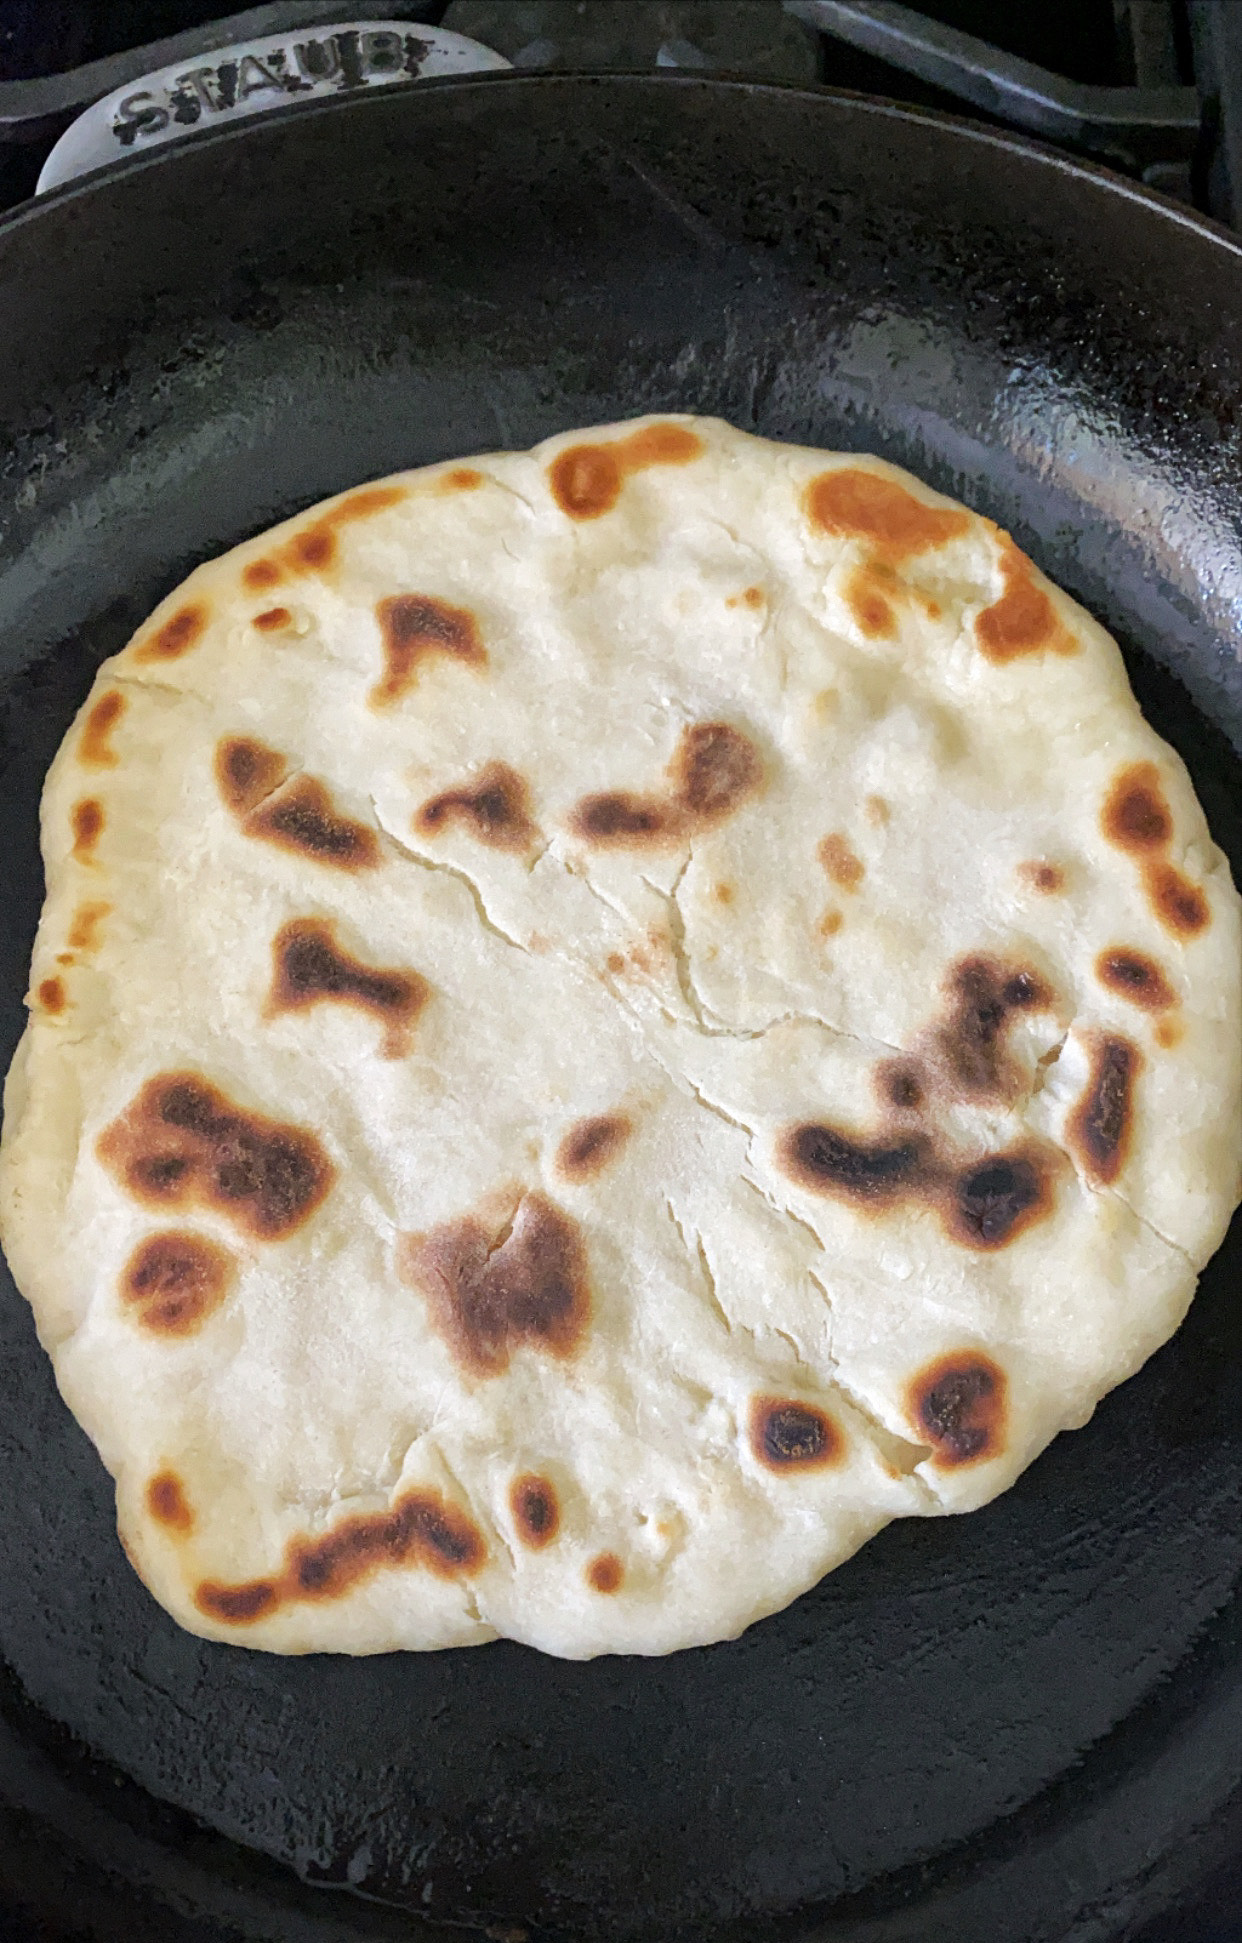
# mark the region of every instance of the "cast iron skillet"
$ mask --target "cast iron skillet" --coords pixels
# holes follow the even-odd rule
[[[770,436],[884,453],[997,519],[1124,640],[1144,705],[1189,762],[1218,838],[1240,860],[1242,719],[1242,249],[1191,215],[1012,139],[859,99],[691,79],[547,77],[434,84],[240,126],[21,210],[0,229],[0,419],[5,441],[0,589],[4,912],[0,1031],[4,1059],[19,1035],[27,954],[42,894],[35,813],[41,777],[98,664],[193,564],[319,497],[375,474],[657,408],[712,412]],[[190,1639],[145,1594],[116,1546],[109,1480],[57,1397],[23,1302],[0,1289],[1,1880],[58,1935],[286,1943],[444,1934],[463,1921],[507,1939],[834,1939],[836,1943],[1120,1943],[1206,1878],[1240,1841],[1242,1769],[1242,1361],[1236,1229],[1178,1338],[999,1502],[973,1518],[893,1527],[815,1591],[734,1643],[664,1659],[562,1664],[508,1644],[435,1655],[285,1660]]]

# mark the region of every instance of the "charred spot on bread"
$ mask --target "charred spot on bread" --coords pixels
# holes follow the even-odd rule
[[[403,1237],[398,1258],[403,1278],[427,1300],[429,1318],[461,1368],[473,1376],[494,1377],[507,1369],[513,1352],[524,1345],[563,1360],[573,1356],[581,1344],[592,1309],[585,1247],[578,1224],[541,1193],[531,1192],[519,1196],[509,1221],[497,1228],[477,1215],[466,1215],[426,1232]]]
[[[958,1468],[985,1461],[999,1454],[1004,1445],[1007,1428],[1007,1380],[997,1361],[979,1351],[963,1351],[947,1354],[918,1373],[909,1386],[908,1410],[921,1436],[932,1445],[932,1463],[940,1468]]]
[[[241,1231],[256,1240],[280,1240],[302,1227],[323,1201],[335,1180],[335,1170],[318,1138],[311,1131],[242,1109],[200,1075],[189,1071],[162,1074],[146,1082],[125,1112],[100,1135],[96,1147],[101,1161],[139,1204],[169,1210],[202,1206],[222,1214]]]
[[[766,1469],[782,1474],[825,1469],[840,1461],[845,1451],[844,1438],[834,1420],[822,1409],[805,1401],[769,1396],[759,1396],[751,1404],[749,1427],[750,1444],[754,1456]]]

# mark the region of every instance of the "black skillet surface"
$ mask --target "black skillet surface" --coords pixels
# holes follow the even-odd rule
[[[5,436],[0,564],[4,912],[0,1043],[11,1050],[41,891],[35,812],[41,776],[98,663],[194,563],[320,496],[382,472],[651,409],[698,409],[777,437],[882,452],[997,518],[1125,641],[1143,702],[1189,762],[1219,838],[1242,862],[1242,469],[1242,250],[1195,218],[1014,141],[860,100],[698,80],[546,77],[432,85],[243,126],[51,199],[0,228],[0,424]],[[59,1935],[293,1943],[429,1933],[402,1910],[538,1939],[829,1938],[839,1943],[1120,1943],[1241,1843],[1242,1347],[1236,1230],[1176,1340],[993,1507],[969,1519],[894,1527],[797,1605],[728,1645],[662,1660],[560,1664],[507,1644],[441,1655],[285,1661],[183,1635],[144,1594],[116,1547],[108,1479],[56,1395],[23,1303],[0,1288],[0,1698],[0,1878]]]

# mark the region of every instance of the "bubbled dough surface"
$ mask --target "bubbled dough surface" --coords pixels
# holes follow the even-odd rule
[[[935,508],[949,505],[891,467],[758,441],[711,420],[669,420],[702,443],[698,457],[634,468],[605,512],[571,518],[549,483],[565,450],[633,441],[630,425],[561,437],[527,455],[502,454],[400,478],[393,503],[340,521],[322,567],[288,564],[320,509],[197,570],[101,674],[49,775],[42,811],[48,894],[31,968],[31,1022],[8,1081],[1,1180],[4,1244],[68,1401],[116,1477],[122,1539],[153,1593],[191,1630],[277,1651],[423,1649],[508,1635],[561,1655],[660,1651],[730,1636],[799,1594],[893,1517],[969,1509],[991,1498],[1174,1331],[1239,1194],[1239,903],[1180,762],[1141,718],[1112,640],[1037,575],[1071,648],[988,658],[974,623],[1005,592],[1003,539],[983,520],[887,569],[892,628],[868,632],[854,590],[871,542],[816,526],[807,495],[826,471],[860,468]],[[965,1248],[917,1195],[876,1206],[800,1184],[780,1157],[789,1126],[826,1121],[868,1140],[880,1124],[876,1072],[933,1030],[953,966],[978,953],[1032,969],[1054,996],[1007,1031],[1018,1078],[1005,1098],[934,1097],[931,1136],[972,1157],[1038,1138],[1062,1154],[1051,1211],[1000,1249]],[[96,1144],[153,1075],[194,1071],[242,1108],[314,1132],[337,1173],[326,1199],[286,1238],[256,1241],[217,1207],[153,1214],[105,1166]],[[402,1242],[521,1193],[541,1193],[574,1224],[589,1262],[591,1318],[571,1355],[521,1342],[499,1374],[467,1369],[400,1267]],[[380,1564],[333,1597],[290,1599],[242,1627],[203,1612],[196,1587],[271,1579],[291,1546],[385,1511],[415,1489],[466,1512],[484,1543],[483,1564],[462,1573]],[[730,723],[759,754],[764,781],[727,815],[643,846],[586,841],[574,808],[598,792],[666,793],[681,736],[701,723]],[[326,785],[338,812],[375,833],[379,863],[352,873],[249,836],[221,797],[216,753],[228,739],[251,738]],[[325,919],[358,961],[416,972],[429,990],[402,1057],[385,1057],[377,1018],[340,1002],[272,1014],[272,941],[285,923]],[[237,1261],[235,1288],[197,1330],[166,1339],[140,1327],[117,1286],[143,1237],[170,1226],[217,1240]],[[1174,830],[1163,851],[1208,900],[1209,922],[1174,936],[1100,816],[1117,775],[1153,763]],[[1004,1427],[977,1462],[945,1462],[911,1404],[917,1373],[976,1351],[1004,1372]],[[1105,1183],[1077,1153],[1071,1128],[1102,1033],[1137,1051],[1123,1166]],[[381,698],[386,642],[376,603],[400,593],[471,616],[487,659],[427,652],[403,694]],[[525,784],[534,837],[512,849],[484,842],[465,817],[420,822],[422,807],[498,762]],[[840,1433],[832,1463],[774,1469],[756,1449],[752,1409],[762,1397],[798,1400]],[[1120,944],[1158,965],[1177,1002],[1155,1015],[1100,982],[1099,953]],[[620,1114],[628,1134],[592,1179],[569,1181],[556,1155],[570,1128]],[[524,1544],[510,1489],[526,1473],[552,1482],[561,1514],[551,1543]],[[148,1481],[173,1472],[193,1513],[189,1532],[152,1518]],[[156,655],[149,644],[190,608],[189,647]],[[609,1553],[624,1567],[615,1593],[592,1584],[591,1563]],[[74,843],[84,799],[104,810],[95,841]],[[254,590],[244,569],[276,560],[277,584]],[[1034,888],[1034,864],[1056,872],[1055,893]]]

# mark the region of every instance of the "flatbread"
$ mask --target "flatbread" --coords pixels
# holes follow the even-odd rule
[[[766,443],[715,421],[674,416],[561,436],[534,450],[430,468],[342,495],[198,569],[102,670],[48,777],[42,812],[48,894],[33,957],[29,1026],[8,1080],[0,1185],[4,1245],[68,1402],[116,1479],[121,1540],[152,1593],[192,1632],[278,1652],[448,1647],[505,1635],[562,1656],[662,1652],[728,1637],[793,1599],[893,1518],[969,1510],[991,1499],[1174,1331],[1239,1196],[1242,1141],[1240,904],[1181,762],[1141,718],[1114,642],[990,524],[880,461]]]

